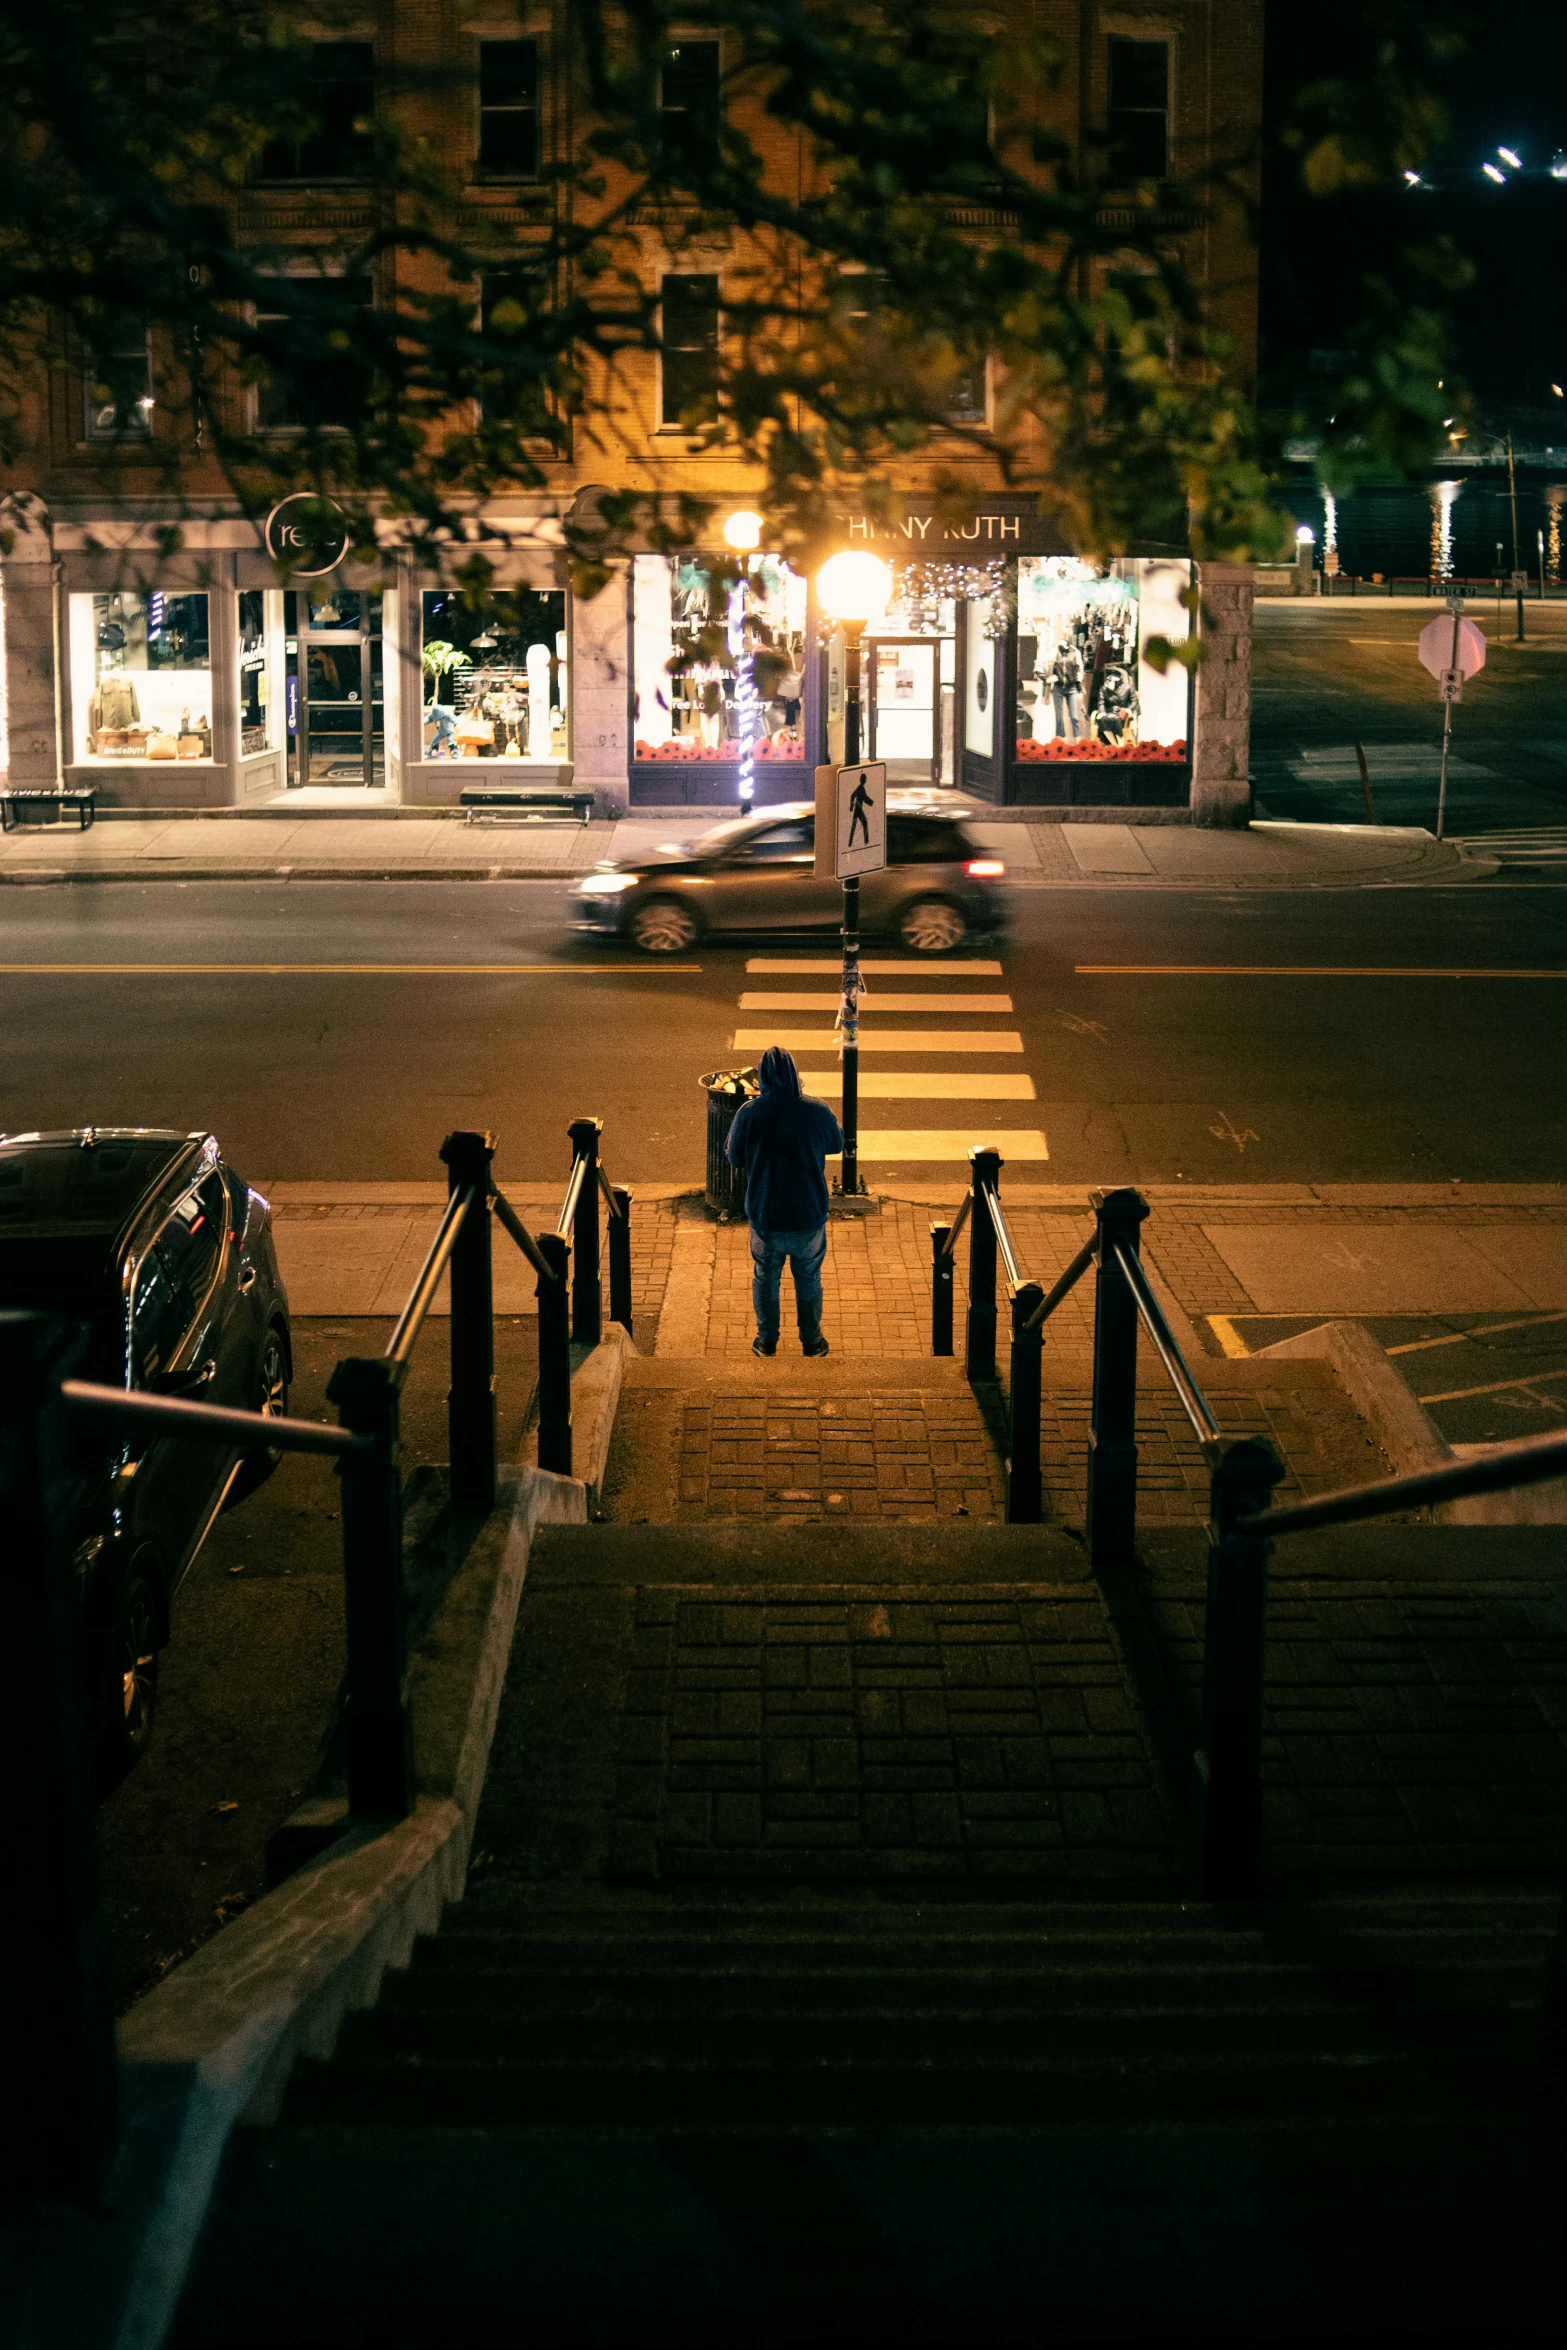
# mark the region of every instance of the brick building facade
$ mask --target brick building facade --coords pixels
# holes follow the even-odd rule
[[[389,528],[380,578],[338,569],[286,581],[219,474],[160,410],[158,337],[147,340],[145,404],[105,411],[80,368],[60,366],[34,384],[13,485],[31,494],[31,520],[0,563],[0,739],[13,783],[92,780],[103,806],[256,807],[304,791],[348,807],[456,804],[465,792],[568,779],[606,814],[640,805],[757,803],[797,796],[814,761],[831,754],[842,689],[841,645],[816,609],[813,585],[761,548],[747,593],[790,660],[764,708],[737,711],[733,677],[682,673],[682,641],[708,613],[702,563],[625,551],[593,598],[570,595],[558,560],[563,518],[596,489],[694,490],[714,499],[714,528],[758,497],[754,474],[691,437],[728,292],[780,258],[720,223],[646,207],[631,238],[642,283],[661,292],[665,353],[631,351],[596,388],[571,450],[544,462],[542,486],[487,501],[479,518],[508,610],[495,621],[464,606],[441,571],[415,569]],[[1187,563],[1177,548],[1086,566],[1003,482],[981,444],[942,435],[896,482],[907,502],[885,550],[900,563],[894,606],[867,638],[868,747],[901,779],[1048,807],[1127,806],[1218,824],[1243,820],[1248,807],[1249,572],[1202,566],[1204,661],[1160,676],[1140,655],[1146,634],[1182,632]],[[566,0],[368,0],[361,16],[322,29],[326,66],[352,98],[353,77],[391,72],[410,122],[452,170],[460,235],[481,261],[478,301],[501,299],[568,199],[548,175],[585,134]],[[1118,140],[1148,187],[1248,382],[1255,352],[1255,260],[1239,205],[1182,203],[1180,189],[1218,149],[1243,150],[1261,109],[1261,0],[1010,0],[1059,45],[1064,68],[1047,104],[1071,138]],[[272,146],[232,215],[232,235],[276,250],[280,268],[308,270],[324,238],[344,248],[375,221],[373,194],[323,138]],[[739,90],[731,96],[777,184],[798,192],[809,166],[803,142]],[[663,101],[696,114],[726,62],[710,35],[680,44]],[[952,383],[953,421],[982,428],[998,393],[993,368]],[[365,300],[389,304],[403,283],[431,290],[430,264],[399,254],[365,282]],[[936,469],[971,485],[972,511],[933,517],[929,489]],[[173,521],[184,537],[179,555],[157,559],[158,532]],[[1007,227],[978,207],[964,225],[980,240]],[[257,425],[286,433],[289,414],[261,407]],[[846,540],[875,528],[846,511]]]

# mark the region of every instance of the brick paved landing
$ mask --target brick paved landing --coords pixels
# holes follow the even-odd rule
[[[629,1359],[602,1493],[605,1515],[619,1523],[690,1524],[736,1520],[770,1523],[999,1523],[1004,1515],[1004,1412],[999,1389],[972,1390],[958,1361],[787,1360],[783,1356],[745,1368],[696,1358]],[[1226,1438],[1257,1434],[1271,1442],[1289,1472],[1279,1498],[1360,1483],[1387,1472],[1388,1464],[1324,1364],[1214,1363],[1203,1366],[1208,1394]],[[1143,1522],[1201,1524],[1207,1517],[1209,1471],[1173,1392],[1155,1365],[1139,1393],[1139,1514]],[[1087,1365],[1046,1359],[1042,1445],[1047,1517],[1069,1528],[1083,1524],[1089,1408]]]
[[[1126,1686],[1117,1640],[1078,1543],[1037,1528],[736,1528],[550,1528],[537,1538],[487,1793],[479,1843],[505,1874],[619,1881],[1026,1882],[1165,1891],[1173,1884],[1174,1840],[1153,1757]]]

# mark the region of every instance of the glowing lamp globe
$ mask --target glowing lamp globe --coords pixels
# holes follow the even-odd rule
[[[725,521],[723,533],[726,544],[736,551],[751,552],[758,548],[761,542],[764,526],[763,517],[752,511],[746,510],[734,513]]]
[[[862,624],[886,611],[892,592],[892,575],[888,565],[872,554],[859,550],[846,550],[829,557],[818,574],[817,591],[823,610],[834,620]]]

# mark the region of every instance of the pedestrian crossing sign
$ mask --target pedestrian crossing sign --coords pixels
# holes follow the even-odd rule
[[[839,879],[848,879],[883,870],[887,864],[886,762],[876,761],[838,769],[836,776],[835,807],[836,818],[834,871]]]

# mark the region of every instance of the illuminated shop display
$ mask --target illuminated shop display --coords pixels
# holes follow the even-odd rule
[[[568,752],[569,664],[565,594],[522,587],[500,591],[477,609],[456,590],[427,591],[422,595],[423,758],[462,758],[526,761],[565,761]]]
[[[1189,670],[1175,661],[1161,673],[1145,656],[1150,638],[1184,643],[1191,621],[1181,599],[1190,586],[1190,564],[1169,559],[1127,558],[1097,569],[1072,558],[1023,559],[1017,566],[1014,759],[1020,766],[1054,762],[1183,766],[1188,751]]]
[[[76,594],[69,597],[70,656],[76,761],[212,761],[212,695],[209,640],[209,598],[205,593],[167,594],[155,590]]]
[[[284,597],[282,590],[242,591],[238,597],[240,750],[242,758],[286,747],[286,671]]]
[[[800,795],[805,751],[803,735],[806,583],[775,555],[744,554],[745,581],[716,595],[702,557],[638,556],[633,569],[634,784],[662,782],[668,796],[741,801],[747,764],[760,801]],[[780,767],[794,768],[784,792],[766,782]]]

